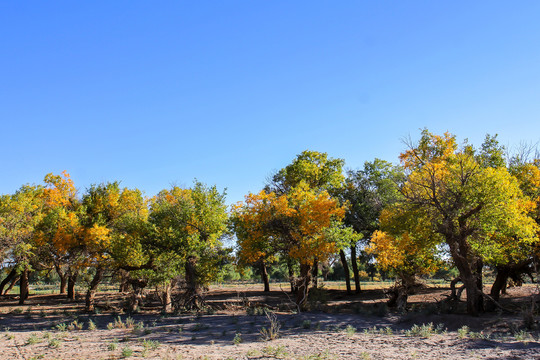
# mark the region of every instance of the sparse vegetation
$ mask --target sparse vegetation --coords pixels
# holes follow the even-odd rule
[[[410,330],[405,330],[404,333],[407,336],[416,336],[421,337],[428,338],[435,334],[439,334],[445,331],[444,326],[443,324],[440,324],[435,327],[434,327],[433,323],[428,323],[430,324],[426,324],[418,325],[416,324],[412,326]]]
[[[123,348],[121,354],[123,358],[127,358],[132,356],[134,352],[129,346],[127,346]]]
[[[266,315],[269,324],[268,327],[262,327],[260,331],[260,335],[262,340],[267,341],[273,340],[279,338],[281,325],[279,322],[275,313],[267,312]]]
[[[233,344],[236,345],[237,345],[243,342],[242,336],[241,333],[237,332],[234,337],[233,340]]]
[[[36,334],[31,334],[28,338],[26,342],[27,345],[32,345],[36,344],[41,341],[40,340]]]
[[[51,348],[58,348],[61,344],[61,340],[57,338],[51,338],[48,343],[48,346]]]

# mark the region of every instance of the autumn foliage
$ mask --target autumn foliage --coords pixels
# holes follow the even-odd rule
[[[242,271],[251,267],[257,268],[269,292],[268,267],[286,266],[298,309],[306,308],[310,286],[315,286],[319,268],[337,260],[342,262],[350,294],[349,265],[350,261],[358,293],[360,289],[358,261],[365,268],[396,277],[406,293],[418,278],[429,276],[442,267],[456,268],[466,290],[468,313],[475,314],[485,310],[485,298],[482,277],[486,267],[493,269],[497,277],[490,293],[491,302],[496,301],[509,276],[531,271],[540,254],[540,161],[524,152],[508,157],[495,136],[488,135],[479,149],[466,142],[460,143],[450,132],[439,135],[423,130],[418,142],[408,141],[397,166],[379,159],[365,163],[363,169],[343,172],[344,160],[331,158],[325,153],[306,150],[271,177],[262,191],[247,194],[244,200],[227,209],[225,193],[197,181],[189,189],[173,186],[147,198],[140,189],[121,188],[119,181],[94,184],[80,194],[68,172],[46,175],[42,185],[24,185],[17,192],[0,196],[0,252],[7,275],[0,284],[0,295],[7,283],[19,281],[21,304],[28,297],[30,275],[56,272],[61,281],[60,292],[75,299],[75,284],[85,284],[87,310],[93,310],[98,285],[106,278],[119,282],[122,291],[131,291],[131,310],[137,311],[145,288],[155,288],[166,312],[176,309],[198,309],[203,306],[205,286],[220,277],[223,270],[236,266]],[[223,247],[224,240],[235,240],[234,249]]]

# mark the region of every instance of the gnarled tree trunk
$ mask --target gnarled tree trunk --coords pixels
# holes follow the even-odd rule
[[[270,292],[269,278],[265,261],[261,260],[260,263],[260,268],[261,276],[264,286],[264,292]]]
[[[17,274],[16,267],[14,267],[2,281],[0,284],[0,295],[4,295],[4,289],[5,285],[6,285],[15,278]]]
[[[300,276],[297,294],[296,299],[296,304],[300,309],[304,309],[307,302],[309,289],[309,285],[311,281],[311,265],[307,264],[300,264]]]
[[[119,288],[119,292],[123,293],[129,291],[129,274],[127,271],[123,270],[119,270],[120,283]]]
[[[459,271],[461,280],[464,284],[467,298],[467,312],[471,315],[477,315],[484,311],[484,299],[482,285],[482,269],[483,263],[479,257],[471,255],[472,250],[467,242],[467,236],[465,235],[456,236],[452,234],[447,234],[447,240],[446,241],[450,248],[450,252],[456,266]]]
[[[129,278],[129,284],[131,284],[133,291],[130,300],[130,312],[135,313],[139,311],[144,297],[144,288],[147,286],[148,282],[147,280],[133,279]]]
[[[4,291],[4,295],[7,295],[13,288],[19,280],[20,279],[20,275],[18,275],[13,278],[12,279],[10,284],[6,290]]]
[[[96,272],[93,278],[87,291],[86,298],[86,311],[90,312],[94,311],[95,307],[95,295],[98,287],[103,277],[104,272],[103,268],[99,267],[96,268]]]
[[[453,301],[458,301],[460,297],[459,295],[461,295],[461,291],[458,296],[456,286],[458,282],[461,282],[461,278],[459,277],[458,277],[450,281],[450,291],[451,289],[450,300]]]
[[[70,300],[75,300],[76,296],[75,290],[76,280],[77,282],[78,273],[75,272],[71,273],[71,271],[68,275],[67,297]]]
[[[60,279],[60,294],[64,294],[66,293],[67,281],[68,276],[67,271],[65,271],[63,272],[60,266],[61,265],[55,264],[55,269]]]
[[[197,263],[198,259],[194,256],[189,256],[187,260],[185,265],[186,281],[186,291],[184,295],[184,306],[189,309],[200,309],[202,302],[202,289],[200,285],[196,268]]]

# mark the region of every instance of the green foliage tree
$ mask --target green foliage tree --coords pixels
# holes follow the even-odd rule
[[[347,209],[344,220],[344,224],[352,228],[356,233],[362,234],[349,244],[352,268],[355,282],[356,292],[360,292],[360,281],[357,262],[358,254],[358,240],[364,239],[364,244],[368,242],[373,232],[379,229],[379,220],[382,209],[387,206],[393,206],[401,197],[399,187],[403,182],[404,176],[403,169],[388,162],[380,159],[376,159],[372,162],[365,162],[363,169],[348,172],[345,184],[339,193],[342,203],[347,204]],[[348,274],[344,251],[340,251],[340,255],[345,268],[346,280]],[[363,252],[363,258],[369,258],[367,253]]]
[[[483,262],[500,263],[507,261],[505,254],[509,251],[518,251],[522,244],[531,244],[536,238],[537,224],[528,215],[532,207],[530,201],[523,194],[516,179],[503,167],[482,167],[467,147],[459,150],[454,135],[437,136],[424,129],[419,144],[411,145],[400,157],[402,164],[406,171],[406,180],[401,189],[404,200],[400,206],[400,215],[420,220],[412,223],[415,227],[406,232],[413,234],[419,224],[424,224],[426,229],[419,234],[429,234],[431,241],[445,242],[454,263],[459,271],[467,292],[467,309],[470,314],[476,314],[484,310],[484,300],[481,279]],[[413,236],[412,241],[424,240],[424,236]]]
[[[151,202],[149,219],[151,244],[159,254],[169,254],[165,256],[172,256],[177,260],[171,262],[170,274],[180,274],[183,267],[186,286],[186,290],[178,306],[189,308],[199,308],[202,300],[202,288],[218,275],[217,267],[220,263],[222,254],[220,250],[221,246],[220,238],[226,232],[228,217],[225,201],[225,193],[220,193],[215,186],[209,187],[197,181],[191,189],[184,189],[177,187],[161,191]]]
[[[3,256],[4,261],[11,261],[15,267],[16,274],[20,275],[20,294],[19,303],[23,305],[29,294],[29,275],[37,261],[36,254],[35,230],[43,216],[43,208],[44,204],[42,194],[42,187],[38,186],[24,185],[12,195],[3,195],[0,199],[0,252]]]

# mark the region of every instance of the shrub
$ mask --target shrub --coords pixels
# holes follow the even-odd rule
[[[122,357],[126,358],[132,356],[134,351],[128,346],[127,346],[122,349]]]
[[[237,345],[243,342],[243,340],[240,333],[236,333],[234,338],[233,340],[233,344],[236,345]]]
[[[51,348],[58,348],[60,346],[61,342],[61,340],[56,338],[53,338],[49,340],[48,345]]]
[[[32,345],[38,343],[39,341],[38,337],[34,334],[31,334],[29,338],[27,340],[26,344],[28,345]]]
[[[269,326],[268,328],[264,327],[261,328],[260,332],[261,338],[265,341],[273,340],[278,338],[279,337],[279,333],[281,326],[275,314],[271,312],[266,312],[266,316],[269,322]]]

